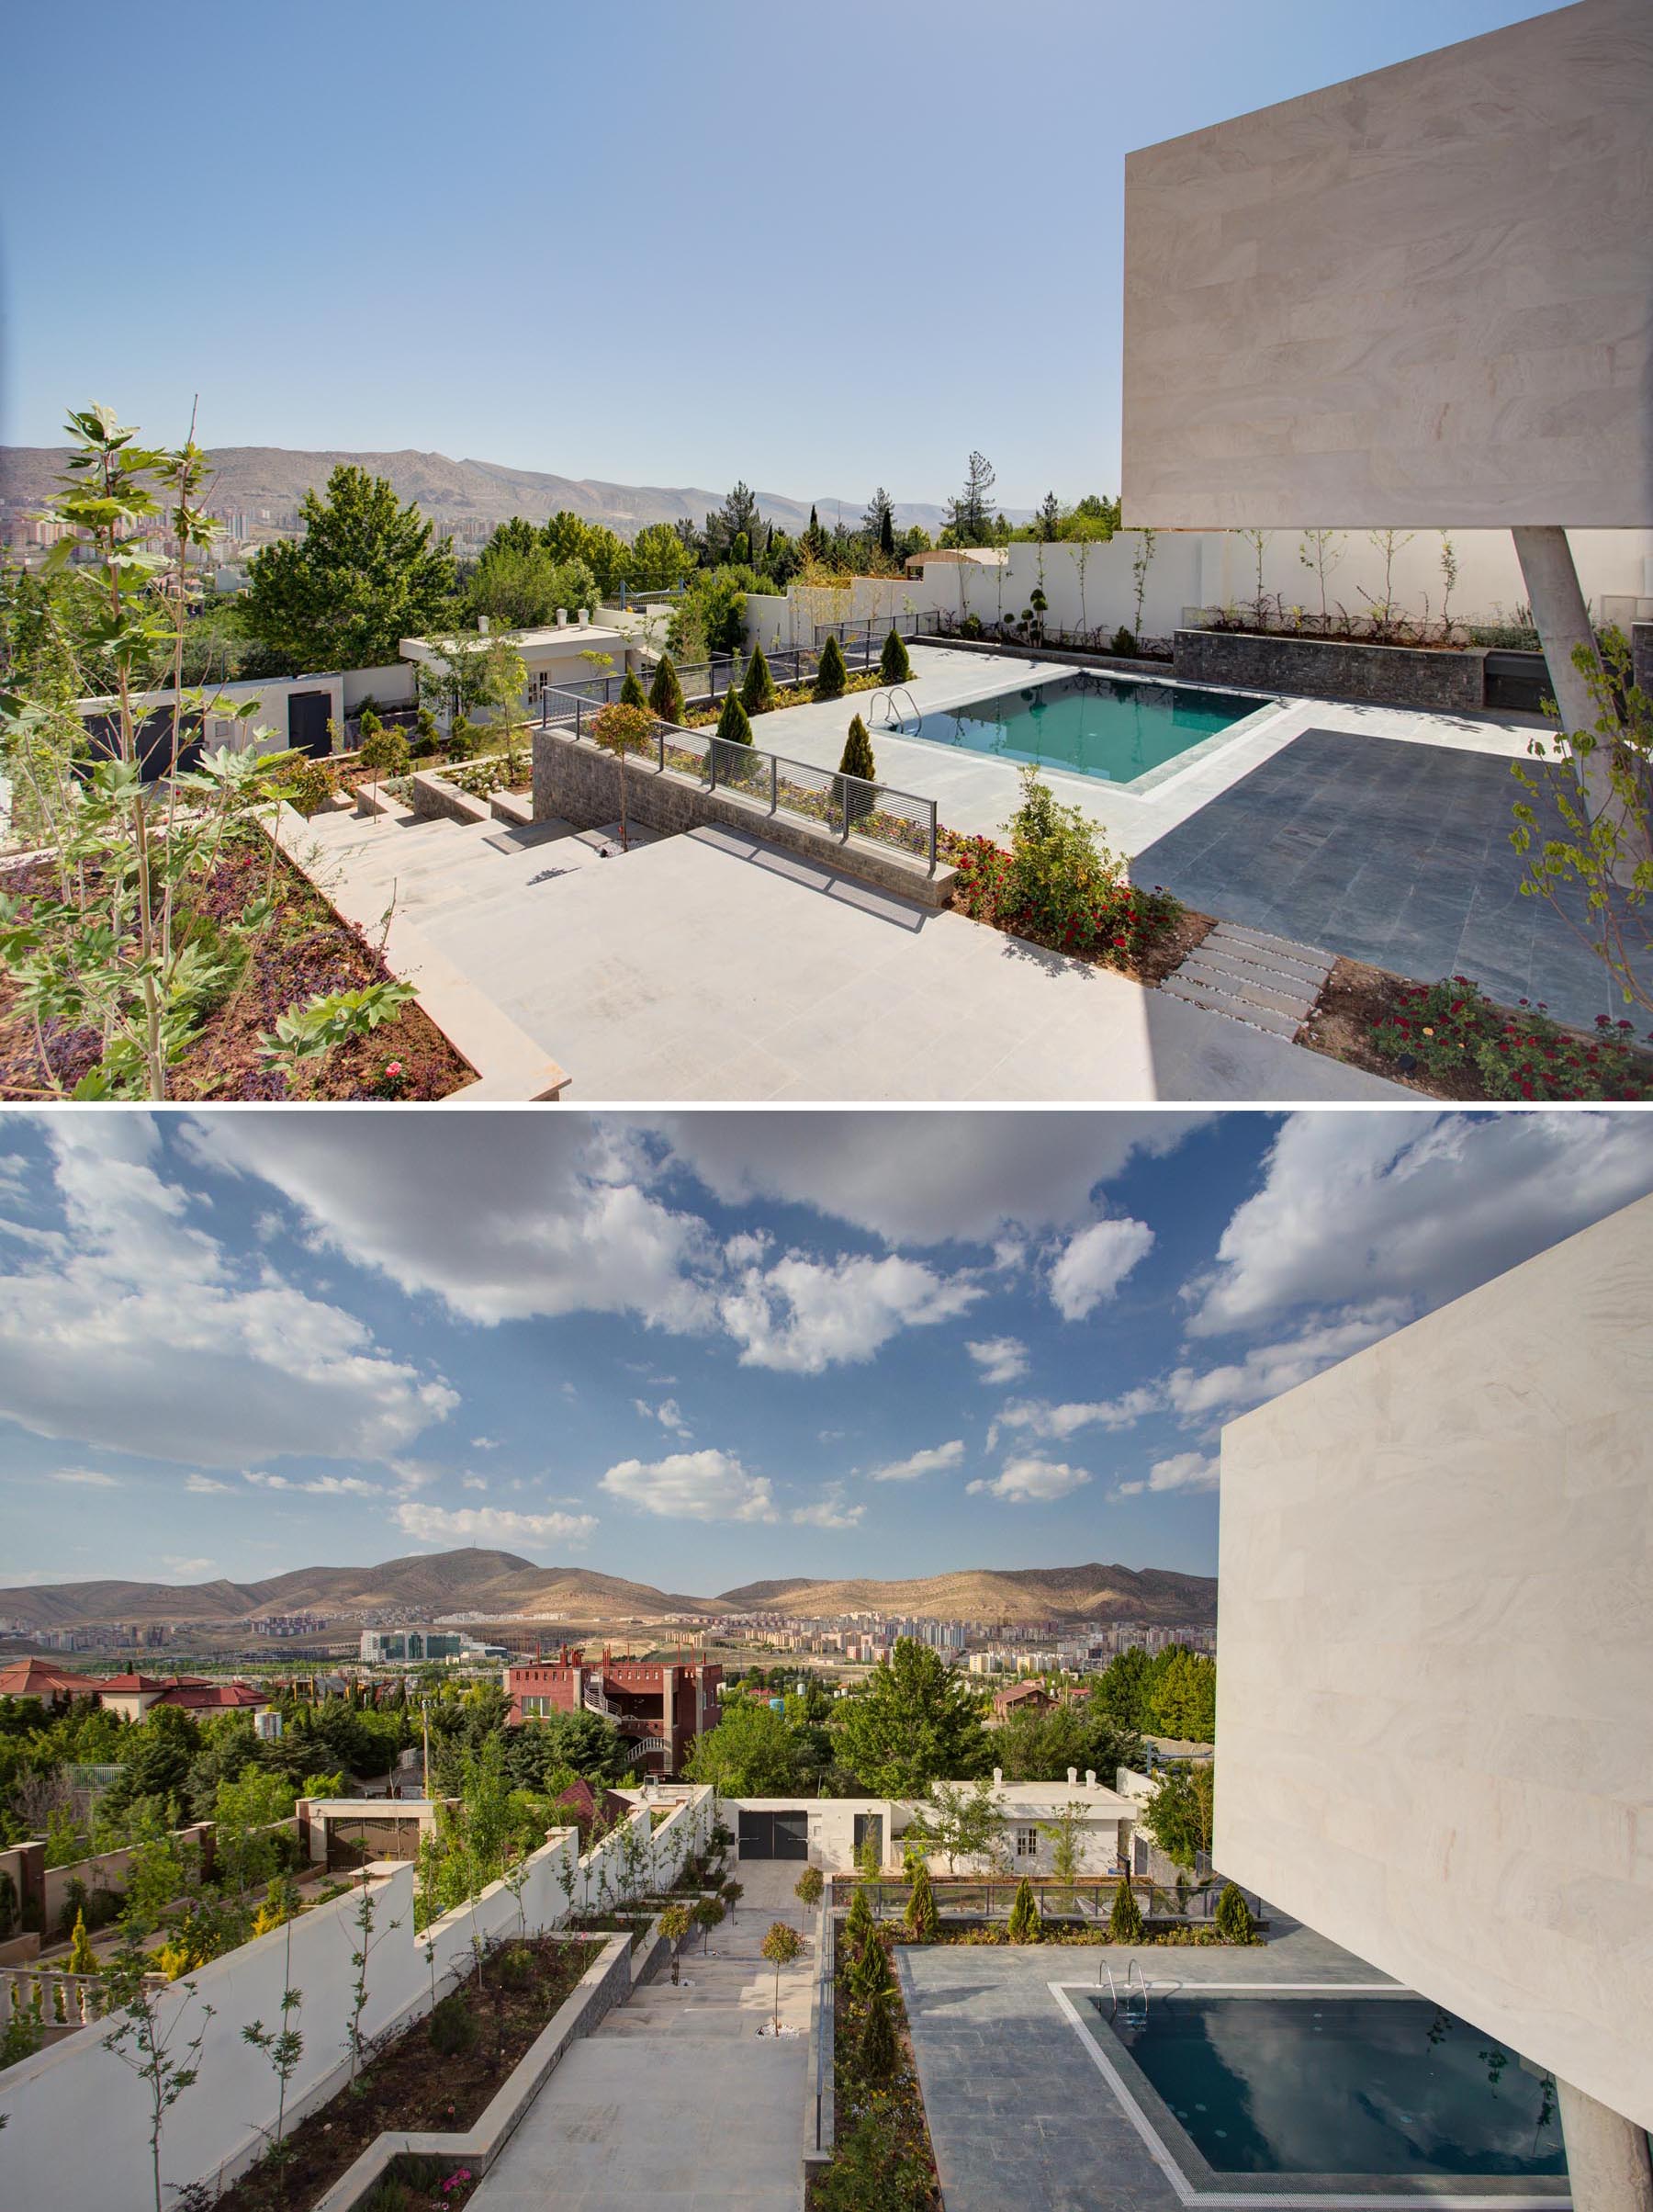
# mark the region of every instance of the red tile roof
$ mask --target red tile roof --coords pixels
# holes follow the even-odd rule
[[[182,1681],[163,1692],[157,1703],[190,1710],[247,1709],[263,1706],[266,1701],[263,1693],[243,1683],[214,1684],[198,1681]]]
[[[0,1696],[47,1697],[64,1693],[88,1695],[94,1687],[84,1678],[72,1675],[35,1657],[27,1657],[0,1668]]]

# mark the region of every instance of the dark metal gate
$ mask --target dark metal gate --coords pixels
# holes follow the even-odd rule
[[[332,741],[328,728],[332,695],[327,690],[289,694],[287,705],[289,749],[317,757],[326,757],[332,750]]]
[[[804,1811],[769,1811],[742,1809],[739,1817],[739,1855],[744,1858],[765,1858],[806,1861],[808,1854],[808,1814]]]

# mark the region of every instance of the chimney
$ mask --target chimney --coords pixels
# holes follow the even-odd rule
[[[479,633],[486,638],[489,632],[489,618],[485,614],[478,616],[478,626]]]
[[[1002,1788],[1003,1782],[1003,1773],[1001,1768],[995,1766],[993,1771],[993,1783],[995,1789]]]
[[[1071,1765],[1067,1770],[1067,1780],[1070,1788],[1077,1786],[1078,1778],[1078,1770]]]
[[[1096,1770],[1085,1770],[1085,1785],[1087,1789],[1094,1789],[1096,1786]]]

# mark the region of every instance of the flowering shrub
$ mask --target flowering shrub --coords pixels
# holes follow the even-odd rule
[[[1181,918],[1181,903],[1159,886],[1148,890],[1130,883],[1124,860],[1103,844],[1095,827],[1078,807],[1062,806],[1030,766],[1022,771],[1023,800],[1011,822],[1009,850],[983,836],[945,835],[944,854],[959,870],[954,903],[975,919],[1079,957],[1128,967]]]
[[[1648,1063],[1636,1046],[1632,1023],[1599,1016],[1593,1039],[1565,1031],[1550,1018],[1545,1006],[1522,1000],[1517,1010],[1506,1010],[1487,999],[1478,985],[1460,975],[1433,985],[1407,987],[1401,993],[1402,1010],[1375,1023],[1371,1042],[1379,1055],[1411,1064],[1438,1081],[1476,1083],[1491,1098],[1524,1100],[1638,1100],[1653,1097]]]

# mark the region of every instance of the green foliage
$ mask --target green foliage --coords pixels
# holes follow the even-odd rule
[[[1129,1875],[1120,1879],[1116,1890],[1108,1923],[1108,1934],[1109,1941],[1126,1944],[1137,1944],[1142,1941],[1145,1930],[1142,1915],[1133,1892]]]
[[[854,1893],[845,1924],[845,1937],[853,1956],[858,1958],[869,1941],[875,1939],[877,1924],[865,1890],[858,1886]]]
[[[439,2057],[449,2059],[467,2058],[477,2048],[479,2033],[476,2018],[461,1992],[455,1992],[441,2000],[429,2015],[428,2035],[432,2048]]]
[[[732,689],[725,696],[716,727],[716,736],[726,742],[750,746],[753,742],[751,725],[738,693]]]
[[[779,2036],[779,1981],[782,1969],[796,1961],[803,1950],[802,1939],[797,1931],[785,1922],[773,1922],[760,1944],[760,1956],[775,1967],[773,2025],[775,2034]]]
[[[1070,1767],[1079,1772],[1093,1771],[1109,1786],[1119,1765],[1138,1765],[1142,1753],[1139,1735],[1101,1710],[1094,1696],[1078,1704],[1063,1702],[1042,1713],[1015,1712],[994,1734],[994,1760],[1009,1781],[1063,1781]]]
[[[1598,1015],[1592,1038],[1561,1029],[1542,1006],[1510,1010],[1494,1003],[1467,977],[1456,976],[1433,985],[1401,987],[1401,1012],[1386,1016],[1371,1028],[1371,1043],[1379,1055],[1406,1063],[1461,1095],[1467,1085],[1491,1099],[1524,1101],[1599,1100],[1633,1100],[1653,1097],[1653,1066],[1630,1021]]]
[[[939,1933],[939,1920],[934,1890],[928,1868],[920,1859],[913,1874],[905,1917],[905,1926],[910,1938],[918,1942],[935,1942]]]
[[[824,1892],[825,1879],[822,1870],[818,1867],[806,1866],[794,1885],[794,1895],[807,1907],[813,1908],[820,1903]]]
[[[760,643],[755,642],[740,689],[740,700],[749,717],[768,711],[773,706],[775,695],[774,683]]]
[[[676,725],[681,725],[685,710],[684,694],[669,654],[662,655],[648,692],[647,704],[658,718]]]
[[[724,1795],[737,1797],[792,1796],[799,1788],[799,1747],[796,1732],[786,1718],[761,1700],[735,1695],[725,1699],[717,1725],[698,1735],[683,1770],[689,1780],[714,1785]]]
[[[909,1824],[907,1836],[916,1843],[929,1845],[946,1856],[951,1872],[960,1858],[992,1857],[996,1852],[1004,1823],[1004,1806],[991,1781],[984,1776],[970,1785],[937,1781],[930,1786],[929,1800]]]
[[[829,634],[820,654],[813,694],[816,700],[835,699],[843,696],[848,678],[848,671],[841,645],[836,634]]]
[[[856,2062],[865,2082],[874,2087],[887,2082],[896,2066],[898,2048],[894,2025],[895,1992],[893,1987],[865,2000],[857,2043]]]
[[[634,592],[674,589],[686,577],[692,561],[678,533],[668,524],[653,524],[639,531],[624,557],[623,569],[626,583]]]
[[[679,1981],[679,1958],[681,1945],[688,1936],[692,1924],[690,1907],[680,1902],[667,1906],[659,1917],[659,1932],[671,1947],[672,1978],[674,1984]]]
[[[335,773],[325,760],[300,753],[291,752],[264,756],[260,766],[265,788],[307,818],[321,810],[336,789]]]
[[[653,739],[654,719],[647,707],[615,702],[602,707],[592,719],[590,733],[594,742],[617,754],[635,753],[648,747]]]
[[[478,616],[486,616],[494,627],[516,631],[549,626],[558,609],[570,612],[595,607],[600,594],[600,582],[590,565],[579,559],[558,562],[545,547],[536,544],[527,549],[489,542],[466,588],[465,612],[473,626]]]
[[[1219,1898],[1214,1918],[1217,1934],[1226,1942],[1249,1946],[1256,1940],[1254,1924],[1243,1895],[1234,1883],[1229,1882],[1224,1887]]]
[[[399,776],[407,773],[410,761],[410,750],[405,732],[398,726],[378,727],[368,734],[363,718],[363,739],[360,750],[361,763],[379,775]]]
[[[34,2007],[22,2007],[10,2011],[0,2032],[0,2071],[33,2056],[43,2047],[44,2039],[42,2016],[37,2001]]]
[[[692,1917],[695,1924],[701,1929],[703,1939],[725,1919],[725,1906],[716,1895],[704,1895],[697,1899],[692,1909]]]
[[[637,709],[646,709],[650,702],[635,669],[628,669],[623,682],[620,696],[620,704]]]
[[[929,1646],[904,1637],[858,1689],[838,1701],[835,1716],[841,1761],[865,1795],[883,1798],[921,1797],[936,1778],[967,1777],[982,1770],[989,1751],[980,1725],[980,1702]]]
[[[882,682],[886,684],[907,683],[911,679],[912,672],[910,659],[906,646],[897,630],[892,627],[885,639],[881,655],[879,672]]]
[[[674,611],[668,639],[671,651],[686,663],[738,651],[744,636],[748,592],[762,589],[762,580],[749,568],[723,567],[696,573]]]
[[[456,586],[455,566],[446,544],[432,547],[432,528],[413,504],[401,507],[389,482],[351,464],[334,468],[322,498],[308,491],[299,505],[304,535],[264,547],[250,562],[250,586],[237,612],[246,632],[290,673],[388,664],[398,660],[400,639],[440,625],[450,614]]]
[[[1141,1813],[1141,1824],[1159,1847],[1178,1866],[1193,1871],[1200,1856],[1209,1854],[1213,1828],[1214,1764],[1209,1760],[1198,1763],[1174,1762],[1155,1774],[1153,1791]]]
[[[264,1058],[270,1065],[296,1065],[318,1057],[373,1031],[384,1021],[393,1018],[418,996],[414,987],[396,980],[380,979],[369,984],[314,997],[302,1008],[291,1009],[278,1017],[276,1031],[260,1038]]]
[[[858,713],[852,718],[839,763],[839,773],[846,776],[857,778],[867,783],[875,783],[877,779],[875,760],[870,736],[862,717]]]
[[[90,1941],[83,1909],[76,1912],[72,1935],[66,1970],[75,1975],[89,1975],[98,1972],[97,1960]]]
[[[1108,649],[1114,655],[1126,658],[1135,657],[1138,649],[1138,642],[1136,637],[1129,627],[1120,625],[1110,640]]]
[[[847,2127],[841,2118],[832,2161],[811,2182],[811,2212],[929,2212],[936,2202],[933,2175],[926,2162],[898,2136],[888,2113],[877,2108],[861,2113]]]
[[[1042,1917],[1030,1882],[1025,1876],[1018,1884],[1007,1924],[1008,1937],[1012,1944],[1036,1943],[1041,1940],[1043,1932]]]

